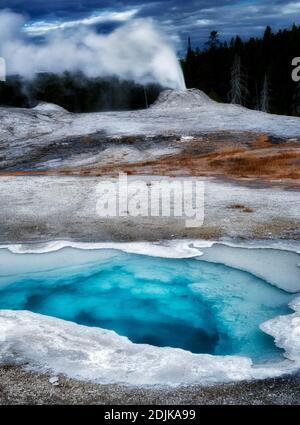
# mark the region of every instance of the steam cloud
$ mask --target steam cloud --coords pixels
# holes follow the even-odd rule
[[[160,32],[152,21],[146,20],[135,20],[126,24],[107,35],[98,34],[91,28],[78,28],[72,30],[51,32],[45,36],[45,40],[41,43],[34,43],[30,37],[22,30],[26,20],[23,16],[9,11],[0,11],[0,54],[6,61],[8,76],[15,73],[30,79],[36,72],[51,72],[60,74],[65,71],[82,71],[87,77],[95,77],[116,76],[122,79],[129,79],[142,84],[153,83],[158,83],[163,86],[175,89],[185,89],[185,84],[181,68],[171,45]]]

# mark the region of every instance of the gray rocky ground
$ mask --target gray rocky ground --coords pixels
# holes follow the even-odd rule
[[[300,377],[290,377],[257,381],[250,381],[233,384],[228,384],[206,387],[195,385],[191,386],[158,388],[125,387],[117,385],[100,385],[72,380],[59,375],[58,386],[49,383],[50,376],[27,372],[16,366],[1,366],[0,371],[0,404],[69,404],[73,405],[86,404],[100,404],[109,405],[113,404],[136,405],[159,405],[163,404],[170,405],[236,405],[300,405]]]
[[[96,177],[46,176],[10,176],[0,178],[0,243],[44,242],[51,240],[72,240],[92,242],[109,241],[157,240],[178,238],[192,238],[216,240],[222,238],[269,239],[300,239],[300,192],[296,190],[259,185],[248,186],[239,183],[223,182],[212,179],[203,179],[205,186],[205,217],[203,226],[195,228],[186,228],[186,217],[114,217],[108,219],[99,216],[96,211],[97,197],[96,188],[101,179]],[[148,183],[154,180],[152,176],[140,178]],[[133,176],[127,182],[135,184],[136,180]]]

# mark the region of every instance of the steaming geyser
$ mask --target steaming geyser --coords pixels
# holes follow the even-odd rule
[[[7,11],[0,11],[0,34],[1,38],[0,55],[6,59],[7,71],[8,75],[18,74],[30,79],[36,72],[52,72],[58,74],[68,71],[80,71],[89,77],[104,77],[113,76],[143,84],[152,83],[157,83],[165,87],[176,89],[185,89],[184,77],[173,47],[152,21],[144,20],[134,20],[107,35],[99,34],[91,29],[77,27],[73,30],[65,31],[61,29],[46,34],[42,43],[36,43],[23,30],[26,23],[24,16]],[[5,28],[2,34],[1,28]]]

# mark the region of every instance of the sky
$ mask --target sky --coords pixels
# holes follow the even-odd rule
[[[191,36],[193,45],[201,47],[207,39],[210,31],[217,30],[223,40],[228,40],[237,34],[245,38],[262,34],[265,27],[269,25],[275,30],[290,26],[294,23],[300,24],[300,1],[268,0],[160,0],[155,1],[133,0],[52,0],[48,2],[44,0],[0,0],[0,9],[7,9],[27,15],[27,22],[24,29],[30,36],[38,38],[62,28],[92,27],[101,33],[108,33],[117,27],[136,18],[152,18],[157,22],[165,33],[175,41],[178,51],[184,51],[188,36]]]

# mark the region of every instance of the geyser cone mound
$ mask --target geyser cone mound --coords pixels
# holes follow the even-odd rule
[[[60,112],[67,113],[68,111],[62,107],[56,104],[44,102],[40,102],[37,106],[32,109],[34,110],[44,112]]]
[[[157,100],[153,105],[152,108],[167,109],[165,108],[192,109],[209,105],[215,103],[212,99],[208,97],[205,93],[200,90],[196,89],[190,89],[186,90],[166,90],[161,92]]]

